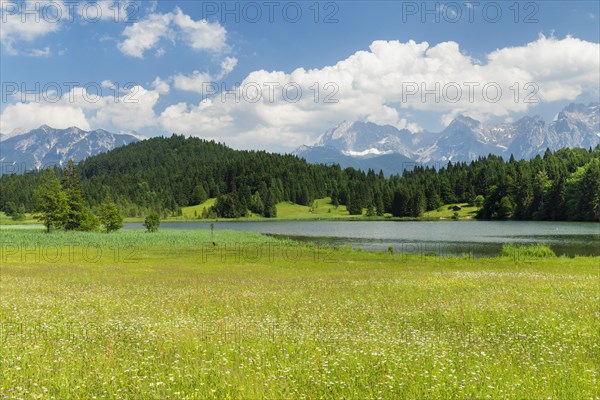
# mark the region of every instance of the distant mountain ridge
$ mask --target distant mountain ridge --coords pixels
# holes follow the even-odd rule
[[[472,161],[481,156],[492,154],[508,157],[512,154],[518,159],[529,159],[541,154],[548,148],[553,151],[563,148],[572,148],[576,147],[593,148],[600,143],[600,106],[597,102],[588,104],[571,104],[558,113],[552,122],[548,123],[538,116],[526,116],[512,123],[486,124],[464,115],[457,116],[441,133],[423,132],[413,133],[406,129],[401,130],[389,125],[379,125],[368,122],[342,122],[339,126],[324,133],[313,146],[302,146],[293,153],[314,163],[327,162],[337,158],[342,166],[350,166],[355,161],[346,159],[360,160],[361,165],[377,170],[381,165],[381,156],[395,154],[415,162],[428,164],[465,161]],[[323,161],[316,155],[321,153],[327,156]],[[395,173],[397,168],[384,171],[384,173]]]
[[[328,146],[304,146],[297,150],[306,161],[313,164],[321,164],[330,165],[337,164],[344,168],[350,167],[365,171],[372,169],[377,172],[383,170],[385,174],[400,174],[406,169],[411,169],[418,163],[404,156],[396,153],[379,154],[373,157],[360,157],[347,155],[332,147]]]
[[[116,134],[100,129],[92,131],[86,131],[76,127],[61,129],[55,129],[45,125],[22,134],[5,138],[0,141],[0,160],[3,164],[2,173],[8,173],[15,172],[19,173],[54,165],[65,165],[70,158],[77,162],[91,156],[111,150],[115,148],[139,141],[142,137],[132,134]],[[14,168],[9,168],[12,164]]]

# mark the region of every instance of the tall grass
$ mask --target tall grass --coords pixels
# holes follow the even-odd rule
[[[533,258],[541,258],[556,257],[556,255],[552,249],[546,245],[538,244],[518,245],[520,244],[504,244],[502,248],[501,257],[508,257],[516,259]]]
[[[58,246],[63,245],[80,246],[97,245],[106,247],[122,245],[146,247],[192,248],[214,242],[218,244],[249,243],[265,244],[272,243],[280,243],[281,240],[257,233],[221,230],[216,229],[213,235],[209,230],[163,230],[153,233],[149,233],[139,230],[122,230],[108,234],[97,232],[79,232],[57,231],[48,234],[39,229],[31,229],[17,230],[6,227],[0,230],[0,241],[5,244],[30,244],[49,245]]]
[[[162,231],[156,234],[124,231],[111,235],[14,231],[0,233],[14,244],[30,242],[23,258],[7,245],[0,268],[0,398],[115,399],[239,399],[322,398],[443,399],[456,398],[563,399],[598,398],[599,323],[598,258],[538,258],[529,263],[515,263],[505,258],[448,258],[341,250],[319,254],[318,249],[245,233],[218,232],[216,251],[203,256],[196,243],[210,240],[210,231]],[[140,257],[133,262],[121,262],[110,257],[91,262],[82,249],[91,241],[102,241],[103,246],[138,243]],[[30,255],[33,241],[67,247],[75,240],[81,240],[67,258],[55,261]],[[236,257],[237,248],[225,244],[257,242],[284,244],[265,257]]]

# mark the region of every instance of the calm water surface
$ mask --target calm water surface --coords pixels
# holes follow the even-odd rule
[[[453,255],[470,252],[477,256],[497,255],[504,243],[541,243],[549,246],[559,255],[593,255],[600,256],[600,223],[550,222],[506,221],[454,221],[434,222],[358,221],[289,221],[239,222],[215,222],[215,230],[251,231],[303,241],[309,241],[336,246],[349,246],[371,251],[387,250],[391,245],[397,252],[414,253],[429,253],[441,255]],[[193,229],[210,229],[210,223],[204,222],[170,223],[166,222],[161,224],[160,229],[188,230]],[[142,223],[127,223],[124,229],[143,229]]]

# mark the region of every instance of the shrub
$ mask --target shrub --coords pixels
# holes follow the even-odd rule
[[[158,231],[158,229],[160,225],[160,217],[158,213],[157,212],[153,211],[145,218],[144,225],[147,231],[148,232],[152,233]]]

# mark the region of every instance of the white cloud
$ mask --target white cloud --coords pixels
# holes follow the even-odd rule
[[[213,75],[207,72],[194,71],[191,75],[178,74],[173,77],[172,78],[175,88],[181,90],[195,92],[203,95],[209,84],[211,84],[219,86],[215,81],[222,79],[232,71],[237,64],[237,59],[233,57],[226,57],[221,63],[221,69],[217,74]]]
[[[114,96],[104,96],[96,103],[86,108],[90,111],[89,122],[93,126],[112,128],[117,128],[127,130],[135,130],[155,124],[155,118],[154,108],[158,101],[160,95],[158,91],[154,90],[148,90],[140,86],[135,86],[128,91],[125,91],[117,102]],[[89,104],[83,103],[81,108],[85,108]]]
[[[211,99],[206,99],[197,106],[190,106],[185,103],[179,103],[168,107],[161,113],[160,120],[163,125],[173,132],[178,132],[183,133],[189,130],[189,126],[202,126],[203,132],[209,135],[210,138],[216,138],[220,136],[220,132],[232,124],[233,120],[231,116],[224,114],[219,114],[217,110],[213,106]]]
[[[213,51],[223,51],[226,47],[226,30],[218,23],[211,23],[204,20],[196,21],[184,13],[177,7],[174,12],[164,13],[151,13],[143,19],[125,28],[123,35],[127,38],[118,44],[119,50],[124,54],[132,57],[143,58],[145,52],[156,47],[164,38],[174,42],[179,38],[183,39],[190,47],[196,50]],[[161,47],[156,50],[155,55],[159,58],[166,51]]]
[[[11,132],[17,130],[28,130],[36,128],[43,124],[58,128],[77,126],[83,129],[96,128],[102,128],[110,130],[135,130],[151,126],[157,123],[154,109],[162,92],[166,89],[164,82],[155,79],[156,90],[149,90],[139,86],[121,90],[117,92],[117,88],[109,81],[103,81],[101,85],[102,93],[88,92],[83,87],[75,87],[68,91],[63,92],[59,98],[53,93],[46,93],[38,99],[24,98],[30,100],[7,105],[0,115],[1,126],[2,132]],[[21,94],[17,93],[14,98],[21,98]]]
[[[90,126],[82,109],[74,106],[66,106],[63,104],[39,103],[31,102],[33,103],[19,103],[7,105],[0,116],[3,133],[9,133],[15,131],[28,131],[45,124],[58,129],[63,129],[73,126],[77,126],[82,129],[89,130]]]
[[[166,14],[152,14],[144,19],[125,28],[123,34],[127,38],[118,44],[119,50],[126,55],[133,57],[142,58],[146,50],[151,49],[156,46],[159,41],[164,38],[168,38],[174,41],[174,33],[170,26],[172,19],[172,13]]]
[[[212,76],[208,73],[203,73],[198,71],[194,71],[191,75],[187,75],[179,74],[174,76],[173,80],[175,88],[186,91],[190,91],[202,94],[206,88],[206,85],[212,82],[213,80]]]
[[[165,131],[198,136],[223,141],[234,147],[290,151],[301,144],[312,143],[321,133],[344,120],[364,120],[419,131],[417,121],[410,117],[414,110],[422,111],[446,121],[461,113],[480,119],[495,117],[510,118],[518,113],[526,112],[537,105],[524,102],[523,86],[530,81],[537,84],[541,101],[572,101],[582,94],[598,94],[600,83],[600,50],[598,44],[569,37],[562,39],[542,37],[526,45],[495,50],[483,60],[476,60],[464,54],[455,42],[446,42],[431,46],[427,43],[388,41],[374,41],[367,50],[357,52],[334,65],[308,70],[300,68],[290,72],[257,70],[247,75],[240,85],[242,98],[216,95],[193,104],[181,102],[169,106],[157,115],[155,108],[162,96],[169,93],[169,83],[157,77],[149,89],[137,85],[129,95],[138,102],[125,102],[123,91],[117,103],[111,95],[106,95],[94,103],[84,101],[80,88],[73,93],[73,102],[63,99],[55,104],[7,105],[0,117],[5,133],[28,123],[30,127],[59,120],[64,125],[76,125],[119,130],[151,130],[159,127]],[[452,82],[464,84],[473,81],[479,84],[471,101],[467,90],[456,103],[442,97],[439,102],[430,94],[422,101],[420,93],[408,96],[406,83],[424,84],[430,90],[437,83],[442,87]],[[221,71],[213,75],[207,72],[197,72],[189,76],[179,75],[171,78],[173,86],[179,89],[201,92],[201,83],[231,71],[237,60],[228,57],[221,64]],[[498,84],[503,93],[496,103],[484,99],[481,88],[486,83]],[[286,101],[283,89],[286,85],[301,87],[302,95],[296,102]],[[521,89],[519,101],[515,101],[513,87],[516,82]],[[48,115],[48,120],[44,122],[40,115]],[[257,88],[262,97],[255,97]],[[338,101],[326,103],[327,98]]]
[[[221,63],[221,72],[217,75],[216,79],[221,79],[233,71],[233,70],[237,65],[238,60],[234,57],[226,57]]]
[[[51,54],[49,47],[45,47],[44,49],[34,49],[29,52],[28,55],[34,57],[49,57]]]
[[[164,94],[168,94],[170,90],[170,87],[168,83],[158,77],[156,77],[152,84],[152,85],[157,92],[162,95]]]
[[[411,109],[439,114],[441,121],[447,122],[461,112],[483,120],[493,117],[506,117],[514,113],[525,112],[537,104],[525,102],[526,84],[533,83],[539,90],[536,96],[542,101],[573,101],[583,93],[597,93],[600,85],[600,51],[598,44],[569,37],[562,39],[542,37],[524,46],[500,49],[490,53],[483,62],[463,54],[456,42],[446,42],[431,46],[425,42],[374,41],[368,51],[359,51],[334,65],[312,70],[297,69],[289,73],[278,71],[254,71],[245,78],[240,87],[257,86],[262,89],[262,98],[259,102],[238,101],[232,96],[226,97],[224,102],[218,94],[213,101],[196,106],[181,104],[169,109],[158,118],[165,130],[201,136],[215,133],[209,121],[217,119],[224,128],[220,133],[220,139],[238,147],[258,147],[271,145],[275,149],[291,149],[300,144],[309,142],[325,130],[345,119],[360,119],[419,131],[418,121],[409,121],[405,116]],[[284,100],[281,88],[290,83],[300,85],[304,94],[295,104]],[[189,91],[194,89],[193,84],[208,78],[198,73],[184,81],[176,82],[175,87],[182,88],[186,83]],[[423,102],[421,88],[434,89],[439,86],[439,100],[432,94],[426,95]],[[324,104],[325,96],[333,93],[333,88],[337,88],[337,103]],[[456,102],[452,90],[454,82],[462,89],[462,95]],[[273,101],[269,101],[268,85],[278,84]],[[320,88],[319,99],[315,101],[313,88],[316,82]],[[503,94],[495,101],[495,87],[501,88]],[[410,95],[411,84],[416,84],[419,93]],[[470,82],[478,83],[470,99]],[[515,102],[515,85],[519,86],[519,99]]]
[[[0,32],[0,41],[6,53],[10,55],[17,55],[22,53],[29,56],[47,56],[51,54],[48,48],[21,52],[16,46],[21,42],[30,42],[54,32],[58,32],[64,26],[66,21],[72,23],[105,21],[124,22],[130,17],[137,16],[136,3],[128,1],[107,0],[87,1],[80,2],[57,0],[0,0],[0,18],[2,25]]]
[[[60,30],[62,21],[66,19],[70,18],[69,9],[62,1],[40,0],[28,0],[24,2],[11,1],[7,0],[0,0],[0,18],[2,26],[0,30],[0,42],[4,48],[5,52],[10,55],[15,55],[20,53],[15,46],[19,42],[29,42],[53,32]]]
[[[179,8],[176,8],[173,18],[173,24],[180,28],[189,46],[197,50],[203,50],[220,51],[225,48],[226,30],[218,22],[212,23],[205,20],[201,20],[195,21],[190,17],[182,12]]]

